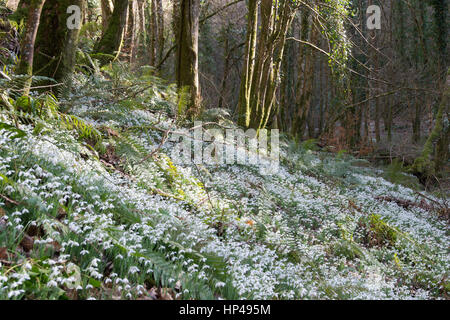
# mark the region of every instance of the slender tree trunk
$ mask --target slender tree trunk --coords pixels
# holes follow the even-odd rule
[[[285,110],[288,106],[289,77],[289,54],[292,54],[289,49],[289,44],[287,44],[286,53],[285,51],[285,56],[282,63],[282,72],[283,76],[282,76],[279,89],[279,93],[280,97],[279,99],[280,103],[277,112],[277,123],[279,128],[283,130],[285,129],[285,123],[284,114]]]
[[[380,123],[381,119],[381,114],[380,100],[379,98],[375,98],[375,128],[376,142],[379,143],[381,142],[381,125]],[[378,69],[378,60],[379,59],[375,58],[375,64],[377,67]],[[375,91],[374,94],[378,94],[379,93]]]
[[[244,65],[242,74],[238,106],[238,124],[247,128],[250,124],[250,85],[252,82],[254,70],[257,38],[258,14],[258,0],[249,0],[248,5],[248,20],[247,27],[246,50]]]
[[[393,104],[392,99],[387,99],[387,106],[388,104],[387,111],[387,120],[386,124],[387,130],[387,139],[390,144],[392,141],[392,133],[393,115]]]
[[[296,111],[293,129],[293,134],[301,139],[304,134],[307,122],[307,118],[310,111],[314,74],[314,52],[312,48],[300,43],[299,58],[298,62],[299,70],[297,86]],[[301,30],[301,40],[316,44],[318,35],[318,32],[316,28],[312,26],[312,22],[310,18],[309,10],[305,10],[302,15]]]
[[[21,57],[16,72],[18,74],[26,75],[29,77],[25,80],[24,87],[24,94],[28,96],[32,80],[33,70],[33,64],[34,50],[35,42],[40,21],[41,14],[45,1],[46,0],[32,0],[28,9],[29,11],[26,29],[21,45]]]
[[[177,47],[176,64],[176,82],[181,94],[184,91],[189,93],[189,108],[187,111],[188,115],[194,116],[200,112],[200,95],[198,65],[198,36],[199,28],[200,0],[177,0],[178,4],[174,8],[174,13],[176,29],[176,43]]]
[[[141,28],[141,17],[142,15],[140,11],[142,7],[142,0],[134,0],[129,2],[129,6],[128,25],[127,30],[128,28],[128,34],[127,41],[129,49],[129,60],[131,64],[134,64],[136,61],[139,48],[140,33],[141,31],[140,26]]]
[[[223,72],[221,85],[221,89],[218,102],[218,108],[222,108],[223,104],[224,97],[226,92],[227,79],[228,77],[230,66],[230,53],[228,33],[228,29],[225,29],[223,33],[225,38],[224,43],[224,68]]]
[[[164,29],[165,31],[164,22],[164,15],[162,3],[162,0],[155,0],[156,2],[157,17],[158,39],[157,43],[158,53],[157,52],[158,60],[158,64],[160,64],[163,58],[165,42]]]
[[[421,134],[420,130],[421,128],[421,124],[422,106],[420,102],[419,103],[418,93],[416,89],[414,92],[415,97],[414,98],[414,109],[415,109],[413,121],[413,142],[417,144],[420,140]]]
[[[326,99],[325,94],[326,96],[326,90],[325,86],[326,86],[324,78],[324,64],[322,60],[321,61],[320,65],[321,67],[321,71],[322,73],[320,77],[320,99],[319,110],[318,131],[318,135],[321,136],[323,131],[324,119],[324,115],[326,103]]]
[[[156,0],[151,0],[150,3],[150,13],[151,11],[150,20],[150,53],[149,58],[150,56],[150,60],[149,62],[151,66],[155,66],[156,64],[157,54],[158,50],[157,45],[158,33],[157,12],[157,5]]]

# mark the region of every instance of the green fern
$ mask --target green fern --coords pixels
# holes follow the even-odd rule
[[[102,142],[102,134],[96,128],[89,124],[84,120],[75,115],[59,113],[60,118],[69,130],[76,129],[80,135],[80,138],[84,139],[91,139],[98,144]]]

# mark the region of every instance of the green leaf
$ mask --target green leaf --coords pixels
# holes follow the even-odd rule
[[[89,278],[89,285],[90,283],[93,287],[98,288],[102,287],[101,286],[101,282],[95,279],[91,278]]]
[[[15,139],[20,138],[21,138],[26,136],[26,132],[15,127],[11,125],[1,122],[0,123],[0,130],[3,129],[11,132],[15,132],[17,134],[11,138]]]

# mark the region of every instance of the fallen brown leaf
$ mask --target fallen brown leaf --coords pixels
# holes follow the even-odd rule
[[[7,260],[8,258],[7,248],[5,247],[0,247],[0,260]]]
[[[31,251],[33,249],[34,243],[34,239],[28,235],[26,234],[25,234],[20,244],[26,252]]]
[[[53,248],[55,252],[60,252],[60,251],[62,247],[57,241],[54,241],[49,244],[53,247]]]
[[[120,134],[116,131],[108,127],[107,126],[106,131],[108,134],[108,135],[116,137],[120,136],[118,135]]]
[[[58,212],[57,219],[60,220],[64,219],[67,215],[67,214],[66,210],[62,207],[59,207]]]

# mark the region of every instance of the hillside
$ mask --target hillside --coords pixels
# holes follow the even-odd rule
[[[170,155],[175,145],[165,135],[189,127],[189,120],[174,117],[179,107],[174,88],[141,67],[138,78],[125,72],[128,66],[115,63],[102,69],[103,76],[76,74],[72,94],[58,100],[51,95],[34,93],[28,98],[8,97],[5,90],[0,108],[0,299],[351,299],[436,299],[449,298],[448,203],[411,185],[395,183],[416,180],[410,175],[373,167],[370,163],[350,157],[343,152],[335,154],[317,150],[313,142],[298,144],[281,135],[280,169],[272,175],[263,175],[255,165],[176,165]],[[205,122],[215,122],[209,127],[236,126],[225,117],[204,118]]]

